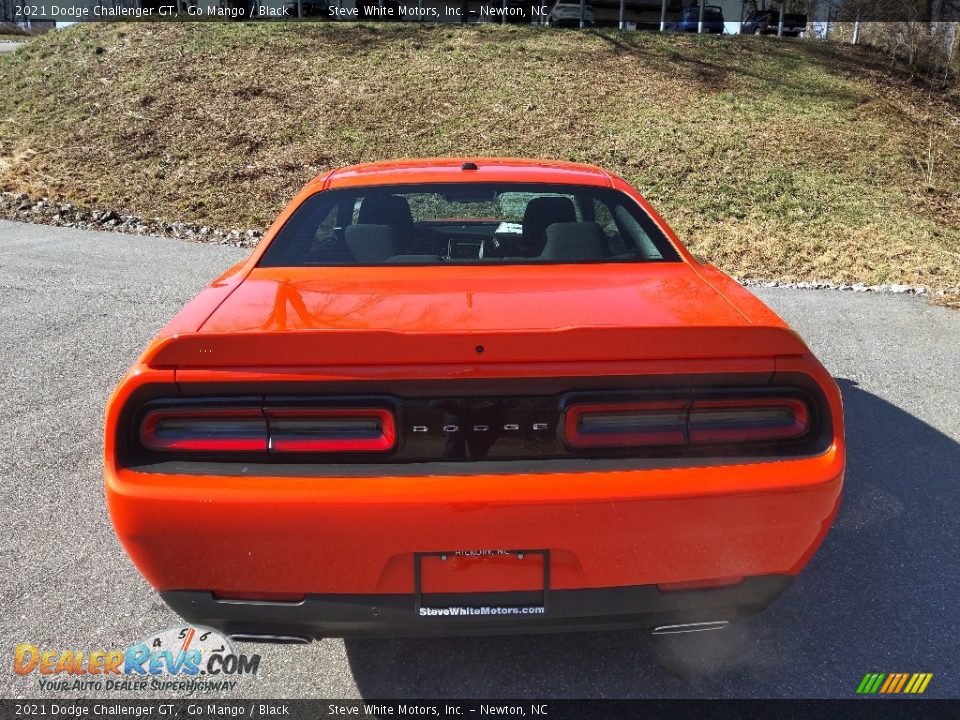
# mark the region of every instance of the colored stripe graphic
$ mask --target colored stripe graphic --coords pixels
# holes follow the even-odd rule
[[[882,673],[868,673],[864,678],[857,690],[857,693],[862,694],[872,694],[876,693],[880,686],[886,675]]]
[[[923,694],[933,677],[933,673],[867,673],[861,681],[856,690],[857,694],[912,694]]]
[[[909,675],[906,673],[891,673],[880,691],[882,693],[889,694],[893,694],[897,693]]]
[[[915,694],[919,694],[923,693],[932,678],[932,674],[928,673],[917,673],[919,674],[914,674],[904,691],[906,693]]]

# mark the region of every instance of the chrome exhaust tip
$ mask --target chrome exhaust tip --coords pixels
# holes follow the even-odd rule
[[[729,625],[729,621],[723,620],[721,621],[712,621],[680,624],[664,625],[655,627],[652,631],[652,635],[663,635],[701,632],[715,630],[720,630]]]
[[[299,644],[306,645],[312,642],[310,638],[294,635],[255,634],[253,633],[236,633],[229,636],[231,640],[239,642],[252,642],[282,644]]]

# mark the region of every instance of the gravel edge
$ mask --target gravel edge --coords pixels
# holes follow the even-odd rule
[[[0,219],[89,230],[119,232],[138,235],[154,235],[207,243],[253,248],[263,236],[262,231],[251,229],[223,229],[182,221],[169,222],[159,217],[147,218],[105,210],[83,210],[69,203],[57,202],[45,197],[34,200],[24,193],[0,192]]]

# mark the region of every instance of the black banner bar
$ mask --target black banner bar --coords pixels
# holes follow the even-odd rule
[[[442,700],[347,700],[339,699],[283,700],[254,699],[236,700],[198,698],[189,700],[38,699],[32,700],[0,700],[0,717],[51,720],[82,718],[146,718],[179,719],[242,718],[246,719],[291,718],[298,720],[356,720],[411,719],[456,720],[502,718],[528,718],[534,720],[583,720],[589,718],[655,720],[757,720],[771,718],[778,720],[816,720],[838,718],[845,720],[880,720],[906,718],[944,719],[957,717],[960,705],[957,700],[893,699],[873,697],[844,700]]]
[[[353,21],[376,22],[425,22],[455,24],[497,23],[502,22],[548,25],[553,2],[545,0],[510,0],[509,4],[498,0],[139,0],[38,0],[16,4],[9,12],[0,3],[0,22],[41,21],[65,22],[188,21],[194,22],[298,20],[308,22]],[[960,0],[808,0],[804,3],[791,3],[782,18],[788,33],[812,23],[927,23],[929,32],[945,32],[945,23],[960,21]],[[683,9],[697,0],[624,0],[624,9],[638,29],[659,29],[662,12],[669,30],[682,18]],[[727,8],[724,21],[735,25],[745,20],[775,30],[780,24],[779,6],[775,3],[757,3],[766,11],[751,17],[755,2],[744,0],[739,12]],[[620,4],[615,0],[585,0],[597,14],[596,25],[607,25]]]

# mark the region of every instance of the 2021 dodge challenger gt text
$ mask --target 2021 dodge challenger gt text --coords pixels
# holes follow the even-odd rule
[[[712,266],[695,260],[645,200],[619,177],[590,166],[541,160],[400,160],[335,170],[313,180],[287,207],[253,253],[203,290],[158,334],[116,389],[106,410],[105,492],[116,533],[138,569],[183,618],[247,639],[290,640],[369,634],[453,634],[637,626],[663,633],[715,628],[762,609],[782,592],[817,550],[837,512],[844,472],[843,420],[838,386],[798,336],[752,294]]]

